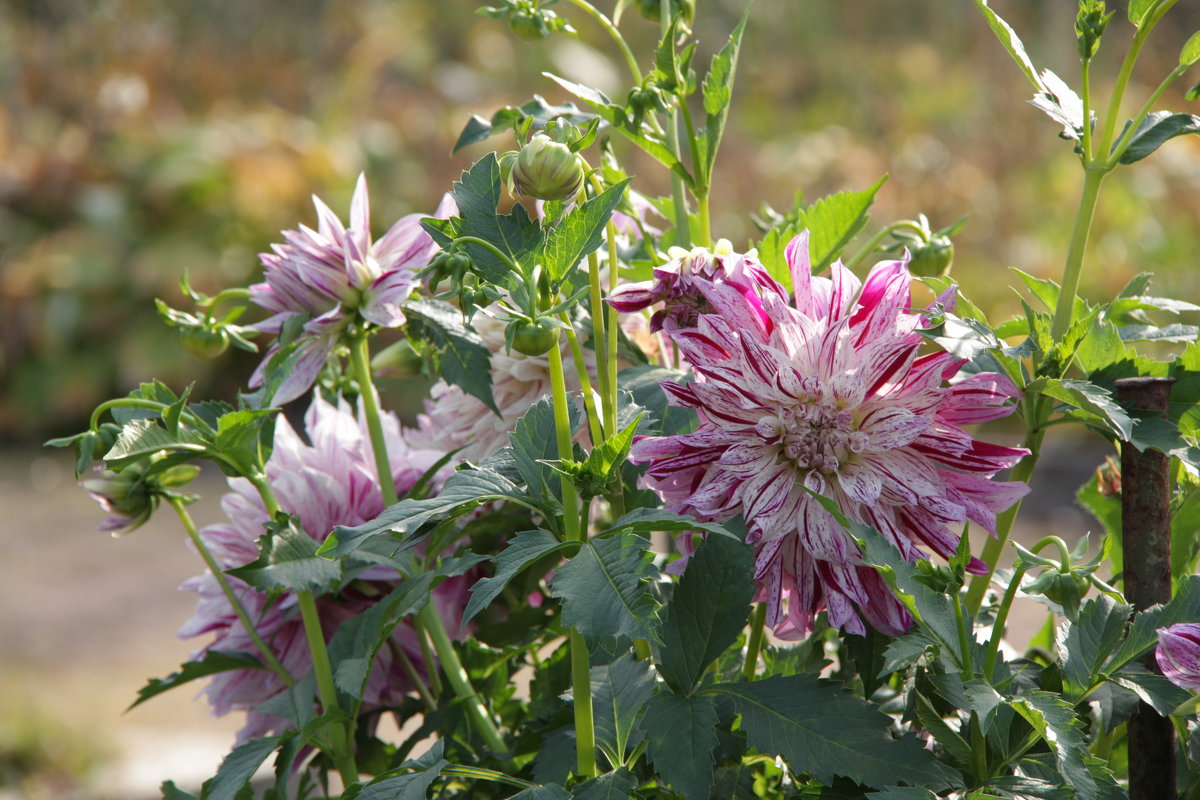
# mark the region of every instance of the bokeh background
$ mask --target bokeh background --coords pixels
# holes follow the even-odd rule
[[[186,269],[198,290],[211,291],[256,280],[257,256],[285,229],[314,219],[309,195],[316,193],[344,215],[357,173],[368,174],[377,229],[404,213],[432,210],[459,172],[504,138],[450,156],[450,148],[468,117],[543,94],[554,103],[566,99],[541,72],[552,71],[624,96],[625,68],[597,27],[565,3],[556,6],[580,32],[532,46],[513,38],[504,23],[475,16],[473,0],[0,0],[0,569],[0,797],[151,797],[162,778],[208,774],[226,748],[237,721],[211,721],[186,688],[120,716],[147,676],[166,674],[188,655],[172,633],[189,614],[192,598],[173,589],[198,567],[167,519],[116,543],[94,530],[101,514],[74,485],[70,460],[38,443],[82,428],[93,406],[154,376],[177,388],[195,380],[197,395],[231,397],[252,369],[255,357],[231,352],[209,363],[193,360],[154,314],[154,297],[183,307],[177,281]],[[1054,279],[1061,268],[1082,177],[1077,161],[1051,121],[1027,104],[1030,88],[968,0],[757,0],[744,42],[731,121],[718,165],[713,231],[740,246],[755,234],[749,215],[765,203],[784,210],[794,198],[867,187],[887,172],[871,225],[925,212],[938,228],[970,214],[957,243],[956,278],[996,322],[1018,308],[1007,267]],[[1200,293],[1200,137],[1172,141],[1147,161],[1117,172],[1104,186],[1082,291],[1092,298],[1108,297],[1139,271],[1156,272],[1155,292],[1197,302]],[[993,6],[1019,30],[1036,62],[1077,84],[1072,2],[995,0]],[[1200,26],[1200,4],[1180,3],[1154,35],[1134,76],[1130,95],[1138,104],[1173,65],[1183,41]],[[1069,496],[1102,452],[1084,440],[1057,441],[1038,477],[1039,488]],[[699,0],[697,64],[705,66],[745,8],[741,0]],[[1096,97],[1105,98],[1131,29],[1119,11],[1095,65]],[[1073,537],[1088,526],[1071,508],[1049,502],[1032,506],[1036,524]],[[621,25],[637,52],[647,54],[656,30],[629,8]],[[667,180],[655,163],[631,160],[643,193],[666,192]],[[209,475],[197,519],[215,521],[220,482]],[[1165,95],[1161,106],[1184,111],[1183,84]]]

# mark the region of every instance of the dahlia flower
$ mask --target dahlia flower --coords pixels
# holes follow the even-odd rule
[[[384,508],[366,426],[344,405],[335,407],[317,398],[306,415],[307,444],[283,417],[277,422],[273,454],[267,466],[268,480],[282,509],[300,518],[304,530],[320,542],[336,525],[357,525],[375,518]],[[256,560],[257,543],[269,516],[257,492],[245,479],[229,479],[231,491],[221,499],[228,521],[204,527],[199,536],[224,570]],[[311,660],[295,596],[289,592],[269,603],[266,595],[231,576],[227,577],[260,634],[294,678],[301,679],[311,668]],[[285,727],[285,721],[259,712],[256,707],[284,689],[282,681],[270,670],[254,669],[215,674],[205,691],[216,717],[237,709],[248,711],[247,723],[238,736],[243,741]],[[184,639],[213,633],[212,640],[193,654],[196,659],[209,650],[260,655],[211,573],[187,580],[181,588],[199,594],[196,613],[178,633]],[[363,712],[396,706],[412,688],[397,656],[402,651],[420,672],[425,667],[416,633],[405,623],[396,628],[389,645],[381,649],[364,693]],[[343,621],[365,610],[397,583],[395,571],[380,567],[370,569],[337,595],[318,598],[317,605],[326,636],[330,638]],[[413,449],[403,440],[396,417],[387,414],[383,420],[393,475],[399,491],[406,491],[439,459],[441,452]],[[452,633],[460,629],[461,613],[468,599],[471,577],[446,580],[434,591],[434,601]]]
[[[895,636],[908,628],[910,617],[875,571],[863,564],[856,541],[812,495],[831,498],[848,518],[877,528],[910,562],[926,557],[919,544],[945,557],[954,554],[962,525],[969,519],[994,532],[995,515],[1028,491],[1024,484],[990,481],[997,472],[1016,463],[1027,451],[979,442],[959,426],[1008,415],[1017,388],[1001,374],[977,374],[947,385],[965,363],[942,351],[920,354],[922,314],[910,310],[910,277],[904,261],[879,263],[862,283],[838,262],[829,278],[811,277],[805,233],[786,249],[794,287],[792,304],[774,281],[735,283],[727,271],[724,284],[694,277],[689,285],[714,307],[696,314],[694,326],[674,329],[673,339],[695,371],[695,383],[662,383],[671,404],[695,409],[700,423],[692,434],[636,439],[629,458],[650,464],[643,481],[668,501],[670,510],[717,522],[742,514],[755,552],[759,599],[768,604],[768,622],[778,635],[792,637],[808,632],[815,614],[824,609],[832,626],[864,634],[863,617],[881,631]]]
[[[696,248],[690,251],[673,246],[667,253],[673,260],[654,269],[654,280],[621,285],[609,297],[609,303],[621,313],[637,312],[660,302],[665,305],[651,317],[651,331],[695,326],[698,315],[728,308],[730,299],[736,302],[739,296],[747,308],[757,308],[760,304],[757,299],[763,290],[784,294],[783,289],[752,256],[734,253],[729,240],[719,240],[714,250]]]
[[[318,197],[312,197],[318,214],[318,230],[303,226],[282,233],[286,243],[272,245],[272,252],[260,255],[265,281],[250,287],[250,299],[273,315],[253,327],[267,333],[278,334],[286,321],[297,315],[309,315],[300,338],[298,362],[275,394],[278,405],[299,397],[311,387],[346,325],[356,316],[379,327],[398,327],[406,321],[401,306],[416,286],[415,273],[426,266],[439,247],[419,224],[424,214],[410,214],[398,220],[383,237],[372,243],[366,177],[360,174],[351,205],[349,228]],[[279,347],[273,344],[251,378],[250,386],[257,387],[262,383],[266,366]],[[442,219],[455,212],[454,200],[447,194],[434,215]]]
[[[1159,642],[1155,653],[1157,662],[1165,677],[1180,687],[1192,690],[1200,690],[1200,623],[1180,623],[1157,630]]]

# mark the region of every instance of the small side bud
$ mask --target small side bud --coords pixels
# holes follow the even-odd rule
[[[1088,61],[1095,55],[1098,50],[1101,38],[1114,12],[1105,13],[1105,5],[1104,0],[1080,0],[1079,8],[1075,25],[1078,49],[1081,60]]]

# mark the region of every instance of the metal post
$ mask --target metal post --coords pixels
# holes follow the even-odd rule
[[[1153,448],[1140,451],[1129,442],[1121,442],[1122,527],[1125,596],[1138,612],[1153,605],[1170,602],[1172,589],[1170,543],[1170,487],[1167,455]],[[1128,752],[1130,783],[1130,800],[1159,800],[1176,797],[1174,728],[1170,721],[1142,702],[1128,723]],[[1140,410],[1165,415],[1173,378],[1128,378],[1116,381],[1118,401],[1128,410]],[[1158,669],[1151,654],[1145,662],[1153,671]]]

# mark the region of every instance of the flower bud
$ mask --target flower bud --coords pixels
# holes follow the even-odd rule
[[[152,494],[143,480],[143,465],[133,465],[118,472],[97,466],[94,477],[83,481],[81,485],[104,510],[112,516],[100,525],[100,530],[111,532],[115,535],[133,530],[145,523],[151,517],[154,507]]]
[[[523,195],[549,201],[556,200],[568,203],[572,201],[582,187],[585,175],[578,158],[566,145],[554,141],[544,134],[537,134],[520,150],[512,169],[511,177],[518,191]]]
[[[933,236],[930,240],[916,245],[911,249],[911,257],[908,267],[910,273],[916,277],[940,277],[948,273],[953,263],[954,251],[954,245],[948,237],[942,236]]]
[[[1179,623],[1158,630],[1159,643],[1156,650],[1156,660],[1165,677],[1182,688],[1200,690],[1200,623]]]

